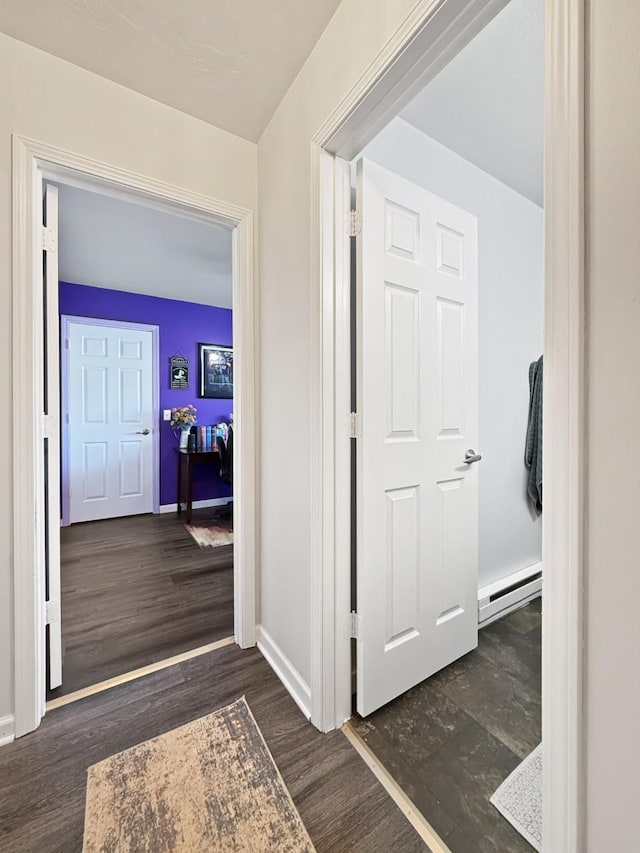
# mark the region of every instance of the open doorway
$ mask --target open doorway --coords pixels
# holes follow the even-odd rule
[[[89,687],[84,692],[93,692],[232,642],[246,649],[256,642],[255,511],[256,501],[253,246],[253,216],[250,210],[16,135],[13,139],[14,316],[15,348],[21,371],[14,388],[14,414],[23,427],[16,435],[14,451],[15,528],[16,542],[15,567],[15,728],[17,738],[37,728],[47,708],[70,701],[82,694],[78,691],[46,702],[47,686],[61,683],[62,642],[61,617],[60,535],[62,514],[61,487],[61,398],[58,248],[57,185],[80,189],[184,219],[221,227],[231,236],[233,391],[223,402],[227,418],[233,410],[233,437],[227,464],[233,466],[233,554],[232,569],[233,635],[165,659],[166,648],[159,661]],[[93,318],[109,330],[109,322],[142,326],[153,338],[161,319],[145,323],[106,320],[92,307],[79,318],[71,312],[66,320]],[[193,522],[197,525],[196,512],[214,513],[227,508],[206,505],[229,502],[229,494],[203,499],[193,487]],[[184,382],[185,359],[179,354],[180,362],[158,365],[159,383]],[[192,368],[193,381],[212,382],[206,376],[206,353],[226,346],[207,337],[198,341],[204,364],[199,378],[197,359]],[[178,469],[178,439],[170,431],[171,413],[153,412],[153,423],[175,441],[167,445]],[[179,504],[177,489],[167,512],[152,514],[157,523],[172,516]],[[135,442],[152,437],[151,427],[140,422],[133,431]],[[225,371],[213,371],[213,384],[229,385],[230,364]],[[127,356],[145,348],[141,341],[129,340],[131,328],[127,328]],[[178,298],[189,291],[183,281],[178,293],[161,294],[155,298]],[[129,486],[135,479],[135,468],[119,468]],[[99,594],[90,601],[96,621],[100,611]],[[199,548],[182,527],[185,548]],[[172,616],[160,617],[169,634]],[[130,301],[146,295],[124,291]],[[158,476],[157,502],[160,510],[160,480]],[[104,556],[109,543],[104,542],[99,555]],[[205,500],[204,507],[194,506],[199,499]],[[194,434],[195,452],[201,451]]]
[[[50,628],[49,660],[58,653],[62,661],[50,664],[47,698],[53,700],[233,636],[233,329],[232,232],[220,224],[144,205],[140,199],[122,198],[61,182],[46,183],[48,213],[57,196],[58,311],[60,319],[60,489],[62,524],[60,531],[60,601],[61,649],[59,653]]]
[[[352,608],[355,612],[355,730],[452,851],[479,849],[526,851],[541,845],[542,614],[542,370],[544,299],[543,125],[544,105],[544,4],[538,0],[511,0],[355,158],[351,166],[357,206],[353,223],[356,278],[353,304],[357,320],[353,348],[356,363],[355,514]],[[517,802],[519,817],[502,806],[497,791],[507,779],[527,779],[531,790]]]

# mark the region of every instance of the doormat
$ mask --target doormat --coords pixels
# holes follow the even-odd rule
[[[132,853],[143,850],[164,853],[231,851],[313,853],[313,845],[244,697],[227,707],[115,755],[89,768],[83,853]]]
[[[197,526],[193,525],[185,525],[185,528],[201,549],[216,547],[233,544],[233,532],[230,525],[218,524],[212,525],[201,525]]]
[[[538,852],[542,850],[542,743],[528,756],[524,759],[499,787],[490,800],[502,815]]]

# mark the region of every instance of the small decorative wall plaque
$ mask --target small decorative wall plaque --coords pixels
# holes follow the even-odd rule
[[[173,355],[170,359],[170,390],[184,390],[189,388],[189,360],[181,354]]]

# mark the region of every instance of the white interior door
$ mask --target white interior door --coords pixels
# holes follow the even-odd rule
[[[477,646],[478,465],[465,460],[465,453],[478,451],[477,318],[477,221],[475,217],[370,161],[358,162],[358,208],[361,214],[361,232],[357,239],[358,301],[358,407],[361,414],[361,437],[357,443],[357,605],[359,624],[357,671],[357,706],[360,714],[367,715]]]
[[[43,440],[45,487],[45,584],[47,637],[48,681],[51,690],[62,684],[62,664],[60,566],[60,397],[58,279],[58,187],[51,184],[43,184],[43,276],[44,298],[44,340],[43,344],[44,362],[44,399],[43,403],[44,419]]]
[[[153,435],[154,425],[153,388],[153,332],[135,326],[77,322],[69,318],[66,356],[68,397],[67,416],[69,519],[70,523],[153,512]]]

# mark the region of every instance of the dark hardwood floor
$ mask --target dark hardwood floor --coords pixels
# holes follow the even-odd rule
[[[201,550],[184,528],[184,515],[164,514],[138,516],[77,524],[61,529],[61,561],[63,660],[63,686],[47,695],[53,698],[229,636],[233,634],[233,546],[226,546]],[[203,523],[212,518],[213,509],[195,510],[193,524]]]
[[[0,850],[4,853],[74,853],[81,851],[87,767],[110,755],[186,723],[245,696],[319,853],[379,853],[423,851],[426,847],[341,733],[320,734],[307,722],[259,652],[230,646],[50,712],[37,731],[0,750]]]
[[[356,730],[454,853],[529,853],[533,849],[494,808],[489,799],[501,783],[541,741],[541,598],[480,631],[477,649],[365,719],[355,717]]]

